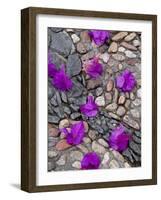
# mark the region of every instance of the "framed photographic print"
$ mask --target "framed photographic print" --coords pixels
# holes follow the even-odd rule
[[[145,185],[152,185],[157,183],[157,16],[153,15],[73,10],[46,8],[30,8],[21,10],[21,42],[22,82],[21,87],[22,107],[21,152],[21,189],[30,192],[39,192],[63,190],[85,189]]]

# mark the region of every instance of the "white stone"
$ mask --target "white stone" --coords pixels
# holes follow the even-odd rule
[[[98,143],[107,148],[109,146],[107,142],[107,140],[106,142],[103,138],[99,138],[98,141]]]
[[[105,100],[104,96],[100,96],[96,98],[95,103],[99,106],[105,106]]]
[[[72,167],[79,169],[81,168],[81,163],[79,161],[75,161],[72,165]]]
[[[109,159],[110,161],[110,156],[109,152],[106,152],[104,155],[102,162],[102,165],[108,165]]]
[[[80,41],[80,39],[76,34],[72,34],[71,36],[74,44],[75,43],[76,43]]]
[[[59,154],[55,151],[49,150],[48,153],[48,157],[51,158],[55,157]]]
[[[125,48],[123,47],[119,47],[118,50],[120,52],[125,52]]]
[[[66,155],[62,155],[56,163],[57,165],[61,165],[59,166],[65,165],[66,161]]]
[[[125,55],[129,58],[136,58],[136,54],[135,54],[131,51],[130,50],[126,50],[125,53]]]
[[[138,40],[134,40],[133,43],[134,46],[136,47],[140,46],[140,41]]]
[[[110,57],[108,53],[104,53],[100,55],[99,58],[103,60],[104,63],[107,63],[109,59],[109,57]]]

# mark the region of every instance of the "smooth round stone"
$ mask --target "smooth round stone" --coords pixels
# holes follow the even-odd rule
[[[62,155],[56,163],[56,164],[60,166],[65,165],[66,161],[66,155]]]
[[[93,140],[95,140],[98,134],[98,132],[94,130],[90,130],[88,133],[88,136]]]
[[[80,39],[76,34],[72,34],[71,37],[73,41],[73,43],[76,43],[80,41]]]
[[[119,45],[115,42],[112,42],[110,46],[109,47],[108,51],[109,53],[113,53],[117,52],[118,46]]]
[[[104,96],[100,96],[95,99],[95,103],[99,106],[105,106],[105,100]]]
[[[70,153],[70,157],[74,160],[82,160],[83,156],[83,154],[79,151],[73,151]]]
[[[123,47],[119,47],[118,50],[120,52],[125,52],[126,49]]]
[[[107,140],[106,142],[103,138],[99,138],[101,139],[98,139],[98,143],[107,148],[108,146],[109,148],[108,142],[107,144]]]
[[[126,50],[125,53],[125,55],[129,58],[136,58],[136,54],[135,54],[131,51],[130,50]]]
[[[112,91],[114,84],[113,80],[109,80],[106,87],[107,92],[108,92]]]
[[[84,143],[87,144],[91,143],[91,139],[87,137],[84,137],[83,140]]]
[[[59,129],[60,129],[64,128],[69,127],[70,124],[68,119],[64,119],[60,121],[59,125]]]
[[[140,44],[141,44],[139,40],[133,40],[133,45],[136,47],[140,46]]]
[[[103,89],[100,87],[99,86],[96,90],[96,96],[100,96],[103,92]]]
[[[125,96],[121,95],[118,100],[118,104],[124,104],[126,99]]]
[[[126,109],[122,106],[119,106],[116,113],[118,114],[116,115],[122,116],[126,113]]]
[[[115,41],[119,41],[124,38],[124,37],[128,35],[128,32],[120,32],[118,33],[112,37],[112,40]]]
[[[120,161],[123,162],[124,162],[124,157],[117,151],[113,150],[112,152],[115,158]]]
[[[81,163],[78,161],[74,161],[76,162],[72,163],[72,167],[78,169],[82,168],[81,167]]]
[[[92,144],[92,150],[96,152],[97,153],[104,154],[106,151],[106,149],[101,145],[99,143],[95,141],[93,141]]]
[[[111,111],[115,111],[117,108],[118,107],[116,103],[111,103],[113,104],[110,104],[106,106],[106,110]]]
[[[119,165],[117,161],[115,160],[111,160],[109,164],[109,167],[113,169],[114,168],[119,168]]]
[[[56,149],[62,151],[60,150],[64,150],[67,149],[71,147],[71,145],[67,143],[65,139],[63,139],[59,141],[56,145]]]
[[[103,164],[101,165],[108,165],[108,163],[110,159],[110,153],[108,152],[107,151],[104,155],[103,159],[101,163]]]
[[[109,59],[109,57],[110,57],[108,53],[103,53],[105,54],[101,54],[99,58],[103,60],[104,63],[107,63]]]
[[[128,42],[132,40],[136,37],[136,33],[132,32],[134,33],[130,33],[130,34],[126,36],[124,40]]]

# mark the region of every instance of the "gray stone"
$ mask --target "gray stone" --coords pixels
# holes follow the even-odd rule
[[[51,158],[56,157],[58,154],[59,153],[53,150],[49,150],[48,153],[48,157]]]
[[[104,154],[106,151],[106,149],[101,145],[99,143],[95,141],[93,141],[92,144],[92,150],[96,152],[97,153]]]
[[[64,111],[62,106],[58,106],[60,107],[53,107],[53,111],[55,111],[55,112],[59,118],[62,118],[60,119],[64,118]]]
[[[60,166],[65,165],[66,161],[66,155],[62,155],[56,163],[56,164]]]
[[[140,106],[141,104],[141,100],[139,99],[135,99],[133,102],[134,105],[136,106]]]
[[[110,104],[106,106],[106,110],[111,111],[115,111],[117,108],[118,107],[116,103],[111,103],[113,104]]]
[[[78,111],[79,110],[79,106],[78,106],[74,104],[70,104],[70,106],[74,111]]]
[[[120,61],[124,61],[125,60],[125,56],[119,53],[115,53],[117,54],[112,54],[112,56],[115,60]]]
[[[116,113],[118,114],[116,115],[123,116],[126,112],[126,111],[124,107],[123,106],[119,106]]]
[[[52,52],[51,55],[52,63],[54,63],[57,69],[60,69],[62,64],[66,64],[67,60],[61,55],[56,52]]]
[[[48,161],[48,171],[54,170],[55,168],[55,163],[50,161],[49,163]]]
[[[103,91],[102,87],[98,87],[96,90],[96,96],[100,96],[103,92]]]
[[[133,109],[129,111],[131,112],[131,115],[135,118],[140,118],[140,113],[138,109]]]
[[[97,80],[91,79],[89,81],[88,79],[87,86],[88,91],[90,89],[94,89],[102,84],[102,83],[101,79],[95,79]]]
[[[105,100],[104,96],[100,96],[95,99],[95,103],[99,106],[105,106]]]
[[[83,153],[79,151],[72,151],[70,154],[71,159],[74,160],[82,160],[83,156]]]
[[[79,74],[82,68],[81,65],[81,60],[79,58],[78,54],[71,54],[73,55],[69,55],[67,62],[67,66],[66,68],[67,74],[71,77]]]
[[[136,135],[133,134],[133,137],[132,137],[135,143],[141,144],[141,138],[136,136]]]
[[[122,152],[123,157],[124,155],[132,164],[134,161],[134,160],[129,150],[129,148],[126,149],[126,150]]]
[[[57,33],[63,30],[62,28],[56,27],[52,27],[48,29],[50,29],[50,30]]]
[[[78,118],[82,115],[78,112],[74,112],[76,113],[72,113],[70,116],[72,120],[73,118],[73,120]]]
[[[88,133],[89,137],[93,140],[95,140],[98,134],[98,132],[94,130],[90,130]]]
[[[73,87],[72,88],[67,94],[68,98],[71,97],[73,98],[81,96],[84,90],[84,88],[82,84],[78,81],[74,79],[72,79],[73,83]]]
[[[136,47],[140,46],[140,44],[141,44],[139,40],[133,40],[133,45]]]
[[[61,119],[57,116],[53,115],[48,115],[48,121],[49,123],[53,123],[58,124],[60,120]]]
[[[110,159],[110,153],[108,152],[107,151],[104,155],[103,159],[101,163],[102,165],[107,167]]]
[[[115,41],[119,41],[124,38],[124,37],[128,35],[128,32],[120,32],[118,33],[112,37],[112,40]]]
[[[52,88],[54,87],[49,85],[48,88],[48,97],[50,100],[53,96],[55,92],[54,88]]]
[[[55,93],[55,94],[58,105],[61,105],[62,101],[61,100],[60,94],[57,90]]]
[[[141,155],[141,145],[136,143],[133,141],[131,141],[129,145],[132,150],[139,155]]]
[[[64,113],[69,114],[67,115],[71,114],[71,111],[69,107],[65,106],[62,108],[64,109]]]
[[[63,92],[61,92],[61,98],[63,102],[67,103],[68,102],[66,94]]]
[[[72,49],[72,41],[68,34],[65,32],[59,32],[57,33],[56,33],[52,35],[51,48],[54,52],[55,51],[60,54],[66,57],[69,55]]]
[[[57,106],[58,105],[55,94],[51,99],[50,102],[53,106]]]
[[[141,129],[140,128],[140,127],[139,123],[131,118],[129,117],[131,116],[125,115],[123,119],[123,121],[133,128],[137,130]]]

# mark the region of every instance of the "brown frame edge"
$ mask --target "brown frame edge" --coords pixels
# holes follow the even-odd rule
[[[69,190],[88,189],[118,187],[132,186],[147,185],[153,185],[157,184],[157,15],[152,15],[125,13],[102,12],[96,11],[70,10],[47,8],[29,7],[21,10],[21,189],[28,192],[37,192],[54,191]],[[142,180],[120,181],[108,182],[75,184],[57,185],[37,186],[36,183],[36,14],[60,15],[69,16],[90,17],[130,19],[141,20],[148,20],[152,21],[152,89],[153,93],[152,106],[152,131],[153,135],[152,140],[152,179]]]

